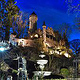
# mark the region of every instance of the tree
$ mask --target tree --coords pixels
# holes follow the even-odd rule
[[[6,6],[4,5],[6,5],[6,1],[4,0],[0,0],[0,27],[4,26],[3,25],[3,22],[5,18],[5,10]]]
[[[5,32],[6,36],[5,34],[5,39],[8,40],[9,39],[9,35],[10,27],[12,27],[14,25],[12,24],[15,19],[16,21],[16,17],[17,17],[19,12],[19,8],[15,5],[17,3],[13,0],[9,0],[6,2],[5,0],[1,0],[0,2],[1,2],[0,8],[1,12],[0,10],[1,15],[0,13],[1,24],[3,25],[0,25],[6,27]]]
[[[2,40],[5,36],[4,27],[4,22],[6,15],[5,8],[6,8],[5,4],[6,6],[6,1],[4,0],[0,0],[0,37]]]
[[[27,27],[28,29],[27,25],[28,19],[27,20],[28,16],[28,13],[25,13],[25,14],[21,12],[20,12],[18,16],[14,22],[12,27],[13,29],[13,31],[15,31],[17,35],[17,37],[21,38],[25,37],[25,36],[27,32]],[[26,28],[26,33],[25,31]],[[27,16],[24,16],[25,15]]]
[[[75,23],[74,28],[79,31],[80,29],[80,17],[76,17],[74,23]]]
[[[80,39],[75,39],[69,42],[70,43],[70,47],[73,51],[74,54],[77,54],[78,52],[79,47],[80,49]]]
[[[42,51],[44,47],[43,42],[43,38],[38,38],[40,39],[34,39],[35,46],[34,46],[37,52],[38,52]]]
[[[69,48],[69,44],[66,34],[67,33],[63,33],[63,40],[65,41],[65,45],[68,49]]]
[[[72,30],[70,25],[66,23],[61,23],[63,24],[55,25],[54,28],[56,30],[58,30],[61,35],[61,36],[65,33],[67,38],[69,38],[70,33],[71,35]]]
[[[75,5],[75,1],[73,0],[65,0],[66,4],[67,2],[68,9],[68,11],[67,9],[68,14],[72,14],[72,13],[77,15],[74,16],[78,17],[80,12],[80,5],[78,0]]]

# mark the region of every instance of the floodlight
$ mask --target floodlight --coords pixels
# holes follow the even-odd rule
[[[2,47],[1,46],[0,51],[4,51],[4,48]]]

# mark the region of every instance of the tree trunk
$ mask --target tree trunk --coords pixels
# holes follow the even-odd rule
[[[5,33],[5,40],[8,40],[9,42],[9,40],[10,28],[6,28]]]

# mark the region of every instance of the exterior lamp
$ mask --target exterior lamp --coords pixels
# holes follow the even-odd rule
[[[1,46],[0,51],[4,51],[4,47],[2,47]]]

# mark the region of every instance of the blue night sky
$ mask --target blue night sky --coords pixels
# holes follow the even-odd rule
[[[73,13],[69,14],[67,13],[68,7],[67,2],[66,4],[65,0],[14,0],[17,1],[17,4],[21,11],[24,12],[28,12],[29,16],[33,11],[37,14],[38,18],[37,27],[40,28],[42,28],[43,21],[47,22],[46,23],[47,28],[48,27],[52,27],[54,31],[55,28],[54,25],[58,25],[63,23],[67,23],[71,25],[71,26],[74,25],[75,25],[74,22],[75,18],[75,14]],[[74,30],[72,27],[72,32],[69,38],[69,42],[70,41],[74,39],[80,39],[80,31],[74,28]],[[74,5],[80,4],[80,0],[72,0],[74,1],[73,4]]]

